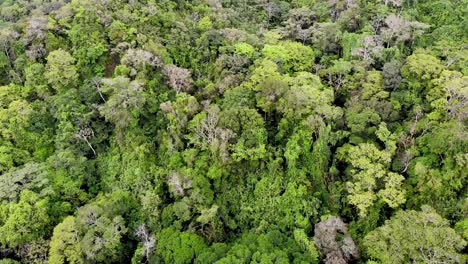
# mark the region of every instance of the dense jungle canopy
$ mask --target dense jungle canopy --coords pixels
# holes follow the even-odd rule
[[[0,0],[0,264],[31,263],[37,264],[124,263],[215,263],[219,264],[244,263],[317,263],[336,264],[467,263],[468,229],[468,0],[59,0]]]

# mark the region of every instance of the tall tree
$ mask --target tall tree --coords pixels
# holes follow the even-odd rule
[[[438,262],[453,263],[464,263],[466,256],[461,255],[461,250],[466,246],[467,242],[462,239],[449,225],[448,221],[437,214],[435,210],[428,206],[422,206],[421,211],[400,211],[383,225],[370,233],[364,239],[364,245],[370,257],[378,260],[382,263],[400,263],[411,262],[434,263]]]

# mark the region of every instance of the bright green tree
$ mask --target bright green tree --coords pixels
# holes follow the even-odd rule
[[[395,209],[406,201],[405,191],[402,185],[405,177],[388,169],[396,149],[396,143],[393,135],[388,130],[385,125],[381,124],[376,134],[381,141],[385,143],[386,147],[384,150],[380,150],[377,146],[371,143],[362,143],[356,146],[346,145],[340,149],[338,154],[340,158],[347,161],[351,166],[350,171],[351,177],[351,181],[347,182],[348,195],[349,203],[357,207],[361,216],[365,216],[369,207],[370,207],[378,200],[382,201]]]
[[[421,263],[434,263],[438,262],[451,263],[465,263],[466,257],[461,254],[461,250],[466,246],[467,242],[460,237],[450,226],[448,221],[437,214],[435,210],[428,206],[422,206],[421,211],[417,211],[411,210],[398,212],[382,226],[371,232],[364,239],[364,246],[370,257],[379,261],[384,264],[391,263],[408,263],[412,262]]]
[[[50,226],[50,221],[48,212],[50,204],[49,199],[40,197],[40,195],[28,190],[24,190],[20,195],[19,202],[15,203],[4,204],[0,205],[0,244],[6,246],[15,247],[32,241],[42,237],[48,233]]]
[[[78,75],[76,67],[74,64],[75,60],[68,52],[60,49],[50,53],[47,58],[47,64],[46,66],[45,77],[50,85],[56,90],[60,92],[61,91],[75,87],[77,83],[78,79]]]

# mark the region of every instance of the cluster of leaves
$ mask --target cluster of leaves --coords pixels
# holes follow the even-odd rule
[[[196,0],[192,1],[122,0],[0,0],[0,263],[412,263],[465,263],[468,237],[468,68],[467,1],[335,0]]]

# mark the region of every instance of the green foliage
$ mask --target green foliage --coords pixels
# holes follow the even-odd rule
[[[46,70],[44,75],[50,85],[59,92],[64,91],[64,89],[69,89],[74,87],[78,79],[78,75],[76,67],[74,66],[75,60],[69,53],[63,50],[59,49],[50,53],[47,58]]]
[[[407,58],[406,62],[401,69],[402,76],[407,79],[408,79],[410,87],[411,87],[417,91],[420,91],[430,80],[438,78],[443,68],[440,62],[440,60],[433,56],[421,53],[417,53],[412,55]]]
[[[341,45],[343,49],[343,59],[348,61],[351,60],[352,56],[352,51],[359,46],[359,40],[361,37],[361,35],[354,33],[349,32],[345,32],[343,35],[341,42]]]
[[[48,211],[49,209],[49,199],[45,198],[41,198],[38,194],[28,190],[25,190],[21,193],[19,201],[15,203],[3,204],[0,207],[0,243],[4,246],[16,247],[16,246],[31,242],[43,236],[48,233],[50,226]]]
[[[350,172],[353,181],[347,183],[349,195],[349,202],[353,205],[357,207],[361,216],[366,216],[368,207],[372,206],[377,199],[381,200],[394,209],[406,201],[405,192],[401,185],[405,178],[401,175],[387,170],[393,154],[396,148],[394,138],[390,133],[385,126],[381,124],[376,132],[378,137],[386,146],[385,150],[379,150],[375,145],[367,143],[363,143],[356,146],[347,145],[342,148],[339,153],[341,158],[351,163],[351,168]]]
[[[65,218],[62,223],[56,226],[51,240],[49,262],[54,263],[61,263],[65,262],[76,263],[84,263],[88,261],[106,263],[112,263],[120,258],[121,250],[124,248],[123,241],[126,237],[127,229],[123,216],[127,216],[130,212],[132,206],[132,199],[126,192],[116,192],[110,195],[99,197],[94,203],[88,204],[78,209],[76,217],[70,216]]]
[[[0,175],[0,201],[17,201],[20,194],[23,190],[30,190],[47,191],[48,180],[45,175],[45,171],[42,164],[28,163],[23,166],[25,167]]]
[[[296,42],[284,41],[286,42],[280,42],[276,45],[272,45],[266,44],[262,51],[262,52],[266,58],[276,62],[285,72],[290,73],[304,71],[311,71],[314,64],[315,55],[313,51],[310,47],[305,46],[300,43]]]
[[[296,77],[290,79],[290,87],[283,97],[279,101],[279,110],[284,113],[288,117],[292,118],[305,116],[308,114],[314,113],[323,118],[329,119],[333,119],[339,116],[340,112],[338,108],[331,105],[333,100],[333,90],[323,86],[318,76],[305,72],[299,72]]]
[[[435,262],[464,263],[466,233],[468,144],[467,137],[468,68],[466,0],[402,1],[303,0],[241,1],[210,0],[182,1],[0,0],[0,258],[2,263],[279,263],[378,263]],[[441,216],[424,207],[423,213],[412,211],[428,204]]]
[[[455,232],[449,225],[447,220],[438,215],[435,210],[428,206],[423,206],[420,212],[411,210],[407,211],[400,211],[383,225],[367,235],[364,240],[364,245],[370,257],[377,259],[382,263],[403,263],[412,261],[419,262],[425,262],[444,261],[450,263],[463,263],[466,256],[463,256],[460,251],[466,246],[466,242],[459,236]]]
[[[1,259],[0,262],[0,264],[16,264],[21,263],[17,261],[12,259]]]
[[[308,254],[313,263],[317,263],[319,258],[319,253],[315,245],[309,238],[303,229],[295,229],[293,233],[294,234],[294,238],[297,243],[302,249],[304,251]]]
[[[167,228],[162,230],[158,237],[159,237],[157,251],[162,257],[166,263],[191,263],[204,249],[206,245],[203,239],[197,235],[187,232],[182,232],[175,230],[172,228]]]
[[[50,244],[49,263],[53,264],[58,263],[64,263],[64,262],[76,264],[79,263],[85,263],[81,255],[81,251],[79,241],[79,237],[75,225],[75,217],[71,216],[68,216],[59,224],[54,228],[53,235]]]
[[[247,43],[236,43],[234,46],[235,50],[235,53],[241,55],[248,57],[246,58],[251,58],[253,57],[255,52],[255,48],[251,45]]]
[[[211,29],[213,25],[213,24],[209,16],[204,16],[198,23],[197,28],[202,31],[206,31]]]
[[[272,231],[265,234],[258,235],[253,233],[246,233],[232,246],[225,257],[217,261],[216,263],[289,263],[316,263],[313,256],[310,256],[306,249],[302,249],[294,240],[277,231]]]
[[[127,78],[121,77],[120,76],[113,79],[107,79],[103,80],[103,93],[109,93],[110,95],[104,105],[99,108],[100,112],[108,121],[113,122],[116,126],[118,137],[122,137],[123,132],[127,127],[131,121],[134,114],[141,108],[145,101],[145,97],[143,95],[143,84],[138,81],[131,81]]]

